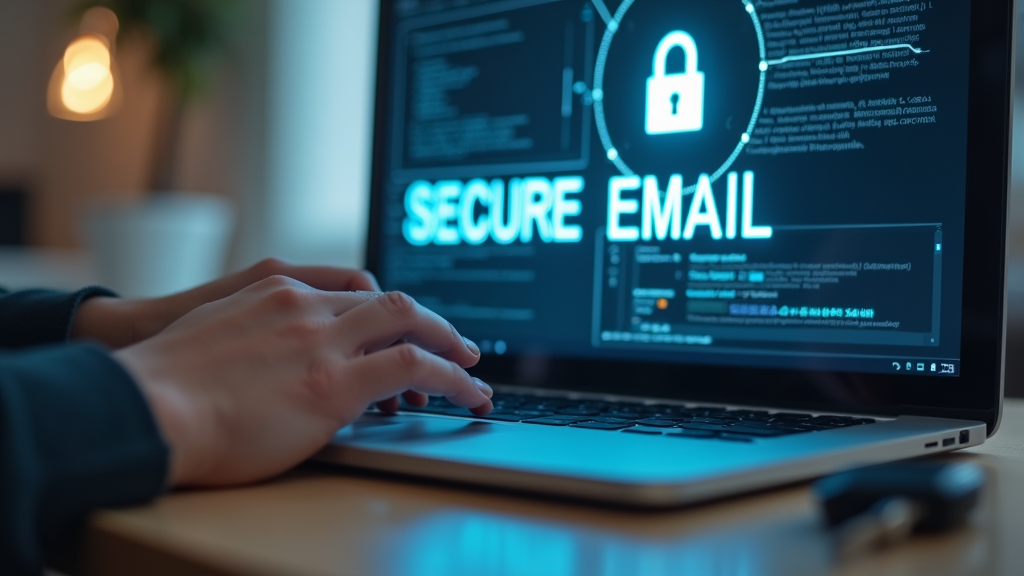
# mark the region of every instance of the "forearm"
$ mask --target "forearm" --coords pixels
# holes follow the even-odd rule
[[[202,305],[226,298],[255,283],[272,276],[282,276],[294,279],[321,290],[334,291],[367,290],[374,291],[379,290],[376,280],[368,272],[327,267],[293,266],[278,260],[268,259],[246,269],[184,292],[157,298],[135,300],[112,298],[91,298],[78,307],[69,334],[72,339],[97,341],[112,349],[121,349],[155,336],[181,317]]]

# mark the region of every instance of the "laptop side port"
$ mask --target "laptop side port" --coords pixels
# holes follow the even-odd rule
[[[970,440],[970,430],[961,430],[959,433],[959,444],[967,444]]]
[[[948,447],[953,445],[956,441],[956,439],[952,437],[948,438],[944,438],[942,441],[942,446],[944,447]]]
[[[936,441],[934,442],[932,442],[926,443],[924,447],[927,448],[934,448],[938,447],[938,442]]]

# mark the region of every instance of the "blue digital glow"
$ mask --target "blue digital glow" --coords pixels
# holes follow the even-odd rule
[[[623,0],[608,25],[602,39],[595,63],[594,82],[592,93],[600,94],[602,98],[593,98],[593,106],[595,117],[595,123],[601,143],[607,152],[607,157],[623,175],[628,176],[635,174],[618,152],[608,131],[604,108],[603,91],[605,68],[610,47],[620,23],[628,10],[636,0]],[[766,52],[765,40],[759,17],[751,0],[742,0],[746,12],[750,15],[758,41],[760,75],[755,106],[746,130],[732,152],[721,166],[709,175],[709,179],[712,184],[726,174],[750,140],[749,134],[753,133],[762,108],[767,79]],[[695,193],[697,184],[682,189],[683,196]]]
[[[632,199],[626,199],[622,197],[622,191],[638,190],[641,185],[641,179],[635,175],[611,177],[608,184],[609,194],[608,203],[607,236],[610,241],[619,242],[636,242],[640,237],[640,230],[634,226],[621,226],[621,215],[636,214],[639,210],[639,201]]]
[[[910,44],[894,44],[892,45],[865,47],[853,49],[817,53],[794,55],[787,56],[779,59],[769,60],[762,64],[765,70],[769,66],[774,66],[790,62],[813,59],[818,59],[880,51],[902,49],[907,49],[916,54],[928,53],[930,51],[917,48]]]
[[[647,82],[647,98],[645,114],[645,131],[649,135],[702,131],[703,127],[705,90],[705,78],[703,73],[699,71],[699,53],[696,43],[691,35],[684,31],[675,30],[665,35],[657,46],[652,63],[652,75]],[[685,52],[686,69],[683,73],[666,75],[666,62],[670,50],[678,47]]]
[[[738,175],[734,172],[728,175],[727,180],[727,211],[726,230],[725,235],[727,239],[735,239],[737,230],[737,217],[735,207],[737,203],[738,187]]]
[[[403,235],[412,246],[469,244],[478,246],[489,238],[500,244],[510,244],[518,240],[524,243],[532,242],[535,236],[545,243],[576,243],[583,239],[582,226],[566,221],[582,214],[582,202],[576,198],[586,186],[582,177],[572,176],[550,179],[539,177],[511,178],[506,189],[505,182],[499,179],[488,182],[477,178],[465,184],[452,179],[434,183],[415,181],[407,188],[404,200],[406,215],[402,225]]]
[[[526,516],[499,510],[453,507],[447,511],[413,516],[389,527],[391,537],[380,539],[385,543],[402,542],[402,554],[390,548],[374,548],[366,552],[385,561],[385,573],[417,576],[668,576],[672,575],[755,576],[766,574],[826,574],[833,561],[828,536],[816,528],[816,519],[801,510],[774,516],[770,519],[744,517],[742,522],[722,522],[697,512],[682,515],[651,517],[622,514],[610,520],[570,522],[540,515]],[[793,542],[803,542],[795,554]]]
[[[569,197],[581,193],[584,187],[584,180],[580,177],[571,177],[569,178],[556,178],[553,182],[554,196],[552,210],[553,233],[555,242],[579,242],[583,237],[583,232],[581,226],[566,224],[566,218],[579,216],[582,212],[582,201]]]
[[[430,244],[436,235],[437,227],[437,219],[433,218],[429,205],[433,202],[434,190],[430,184],[425,182],[415,182],[407,189],[404,203],[407,216],[403,223],[403,235],[410,244],[416,246],[424,246]]]
[[[461,239],[459,226],[455,225],[457,216],[457,206],[461,193],[461,183],[454,181],[442,181],[437,184],[435,188],[438,198],[435,212],[437,221],[434,243],[440,245],[454,245],[459,243]]]
[[[583,204],[579,197],[586,186],[581,176],[566,176],[553,179],[533,176],[524,178],[512,178],[507,185],[500,178],[489,182],[479,178],[469,181],[445,180],[432,184],[425,181],[415,181],[407,188],[404,201],[406,215],[402,224],[403,237],[413,246],[449,246],[461,244],[479,245],[491,238],[496,244],[531,243],[536,238],[545,243],[579,243],[583,238],[582,226],[568,221],[582,214]],[[615,176],[609,179],[606,235],[611,242],[692,240],[699,227],[706,226],[712,240],[735,239],[737,231],[739,174],[733,172],[728,175],[724,232],[710,177],[703,173],[693,187],[696,191],[684,220],[682,215],[684,202],[683,176],[672,174],[663,193],[656,176]],[[742,215],[739,219],[741,237],[745,239],[767,239],[772,237],[773,227],[754,225],[754,172],[743,173]],[[640,214],[640,226],[622,224],[623,217]],[[624,192],[642,190],[639,199],[624,197]]]
[[[495,242],[504,245],[511,244],[519,236],[522,220],[522,192],[519,179],[512,179],[509,184],[507,201],[504,191],[504,184],[499,180],[492,184],[492,193],[490,201],[491,210],[489,219],[490,227]]]
[[[476,574],[482,576],[567,576],[580,573],[576,555],[577,546],[571,533],[538,522],[522,521],[483,514],[466,513],[441,514],[427,518],[412,527],[417,537],[404,540],[414,548],[400,555],[408,560],[401,573],[424,576],[448,576],[454,574]]]
[[[773,234],[772,226],[754,225],[755,176],[751,170],[743,174],[742,216],[739,212],[739,174],[735,172],[728,174],[724,234],[721,215],[714,196],[711,178],[706,174],[701,175],[694,187],[696,191],[690,204],[684,222],[682,218],[683,198],[683,177],[677,174],[671,176],[663,193],[656,177],[649,175],[641,179],[638,175],[616,176],[609,179],[607,212],[606,237],[610,242],[629,242],[673,239],[689,241],[693,239],[699,227],[706,226],[712,240],[736,239],[738,224],[740,236],[744,239],[756,240],[769,239]],[[640,227],[623,224],[623,217],[641,214]],[[640,200],[623,196],[623,192],[638,191],[642,187]]]
[[[641,237],[646,241],[651,241],[654,237],[663,242],[668,236],[673,240],[679,240],[681,236],[682,187],[683,181],[681,175],[672,175],[669,180],[664,196],[664,204],[661,200],[661,195],[656,176],[648,176],[643,179],[643,200],[642,227]]]
[[[773,233],[773,229],[769,226],[757,226],[753,225],[754,194],[754,172],[748,171],[743,174],[743,206],[742,233],[743,238],[750,239],[768,239],[772,237]]]
[[[489,231],[487,219],[483,216],[475,217],[475,208],[478,203],[484,206],[489,206],[491,197],[491,190],[485,180],[475,179],[467,184],[464,191],[465,200],[459,203],[459,220],[463,239],[469,244],[474,245],[482,244],[487,239]]]
[[[683,236],[684,240],[692,240],[697,226],[708,226],[712,238],[716,240],[721,239],[723,235],[718,212],[711,186],[710,178],[706,175],[701,175],[698,180],[696,191],[687,216]]]
[[[374,230],[380,233],[377,267],[388,289],[406,290],[475,338],[490,353],[667,362],[870,372],[892,366],[877,359],[904,346],[930,346],[921,358],[957,358],[960,309],[961,247],[962,198],[967,142],[970,10],[961,3],[910,4],[867,11],[854,2],[793,9],[793,2],[632,0],[532,1],[518,2],[403,3],[382,37],[387,54],[380,71],[394,95],[382,110],[383,179],[377,179]],[[699,120],[679,125],[653,117],[657,105],[663,115],[689,114]],[[811,35],[801,17],[830,25]],[[876,164],[886,167],[887,179],[863,167]],[[941,42],[951,57],[937,60],[935,56]],[[686,347],[716,346],[711,355]],[[704,74],[704,85],[681,83]],[[669,289],[679,292],[674,298],[653,295]]]

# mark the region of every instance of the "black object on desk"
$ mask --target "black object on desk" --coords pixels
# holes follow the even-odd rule
[[[839,554],[845,556],[897,542],[916,532],[936,532],[948,530],[962,525],[977,502],[986,477],[980,466],[970,463],[943,463],[924,461],[907,461],[852,470],[820,480],[814,487],[822,506],[826,524],[833,529]]]

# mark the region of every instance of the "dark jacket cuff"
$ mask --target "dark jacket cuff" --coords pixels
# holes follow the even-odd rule
[[[0,348],[23,348],[47,344],[65,342],[69,340],[74,315],[81,303],[90,298],[100,296],[117,296],[106,288],[88,287],[73,293],[68,293],[41,289],[20,291],[11,293],[0,293]]]

